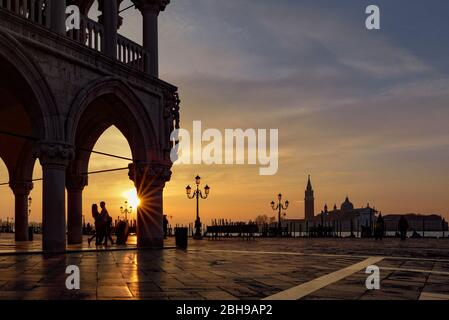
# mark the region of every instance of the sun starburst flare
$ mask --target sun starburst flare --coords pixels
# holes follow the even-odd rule
[[[141,201],[138,196],[137,193],[136,189],[132,188],[134,189],[125,190],[127,191],[123,192],[123,196],[128,202],[128,204],[134,208],[137,208],[141,203]]]

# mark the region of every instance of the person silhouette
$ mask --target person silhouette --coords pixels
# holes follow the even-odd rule
[[[382,240],[384,235],[385,229],[385,223],[381,213],[380,213],[375,224],[375,240]]]
[[[88,238],[88,244],[90,245],[91,242],[95,237],[96,241],[96,245],[100,245],[102,241],[104,234],[104,227],[103,218],[100,213],[98,209],[98,205],[93,203],[92,208],[92,216],[94,219],[95,231],[94,235],[90,238]]]
[[[112,223],[113,219],[112,218],[109,214],[106,208],[106,204],[103,200],[100,204],[101,210],[102,208],[101,213],[102,219],[104,223],[104,233],[105,241],[104,243],[106,247],[108,243],[108,239],[110,240],[111,244],[115,244],[111,236],[112,227]]]
[[[409,226],[408,222],[404,216],[401,216],[398,223],[398,227],[400,234],[401,241],[402,240],[406,240],[407,230],[408,232]]]

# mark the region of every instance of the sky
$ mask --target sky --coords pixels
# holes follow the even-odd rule
[[[357,208],[368,203],[384,213],[438,213],[448,218],[449,162],[449,41],[448,2],[435,0],[424,1],[344,0],[292,0],[174,0],[160,16],[160,78],[178,86],[181,99],[181,126],[190,130],[194,120],[202,120],[203,128],[232,129],[238,128],[279,129],[279,170],[275,176],[259,176],[259,166],[182,165],[174,167],[172,180],[165,186],[164,209],[173,224],[194,222],[195,202],[186,198],[185,189],[187,184],[192,185],[198,173],[211,188],[210,198],[201,202],[201,216],[206,223],[215,218],[247,221],[261,214],[274,216],[270,203],[280,191],[291,203],[286,218],[302,218],[304,214],[304,191],[309,173],[315,190],[317,213],[326,204],[339,206],[347,195]],[[124,171],[106,175],[91,176],[84,194],[84,204],[87,220],[91,203],[106,200],[113,215],[119,215],[119,207],[128,196],[124,194],[134,187]],[[98,141],[94,149],[129,156],[130,151],[126,141],[117,129],[111,128]],[[138,11],[130,9],[122,13],[124,24],[119,32],[141,44],[142,22]],[[368,31],[365,27],[365,8],[371,4],[379,5],[381,13],[381,29]],[[90,170],[127,166],[126,162],[93,155],[89,166]],[[13,215],[13,196],[7,187],[0,195],[0,218]],[[36,183],[33,192],[32,221],[41,220],[40,184]],[[7,181],[6,168],[0,163],[0,178]],[[37,164],[34,175],[38,178],[42,174]],[[125,0],[122,9],[130,3]]]

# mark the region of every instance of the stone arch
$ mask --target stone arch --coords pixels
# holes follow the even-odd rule
[[[36,139],[47,140],[58,140],[63,138],[63,129],[58,120],[60,113],[52,92],[46,80],[40,67],[26,51],[19,41],[9,34],[0,31],[0,59],[4,59],[18,74],[25,83],[32,94],[35,102],[34,108],[31,112],[33,116],[33,122],[37,122],[36,131],[34,132]]]
[[[36,141],[43,140],[58,140],[63,139],[63,131],[59,121],[59,112],[53,95],[40,67],[26,51],[24,47],[12,36],[0,31],[0,57],[2,73],[8,76],[0,78],[0,90],[3,98],[1,103],[8,108],[13,109],[15,116],[5,108],[1,108],[5,113],[11,115],[6,120],[2,114],[4,121],[1,125],[2,130],[33,137],[33,141],[18,137],[8,137],[4,135],[0,138],[5,150],[0,150],[0,154],[5,151],[7,155],[4,160],[8,167],[11,181],[31,181],[35,161],[33,150]]]
[[[66,139],[67,143],[84,149],[91,150],[100,136],[105,130],[114,125],[118,128],[128,141],[132,153],[133,159],[139,162],[144,162],[159,158],[159,151],[157,147],[157,136],[149,115],[144,105],[135,93],[125,82],[118,78],[112,77],[105,77],[95,81],[78,93],[73,102],[66,121]],[[79,154],[81,153],[77,150],[76,161],[82,161],[81,169],[87,169],[86,157]]]
[[[0,128],[4,134],[0,135],[0,155],[3,159],[8,169],[10,186],[15,196],[15,216],[16,226],[15,239],[19,241],[26,241],[28,237],[28,209],[27,198],[33,186],[31,181],[35,162],[34,152],[37,141],[60,141],[65,137],[59,111],[53,95],[41,69],[31,56],[13,35],[0,31],[0,91],[2,99],[0,106]]]
[[[66,186],[68,193],[68,237],[69,243],[80,243],[82,239],[81,231],[82,217],[82,192],[87,183],[87,171],[92,149],[104,131],[113,125],[121,132],[128,142],[133,158],[128,162],[146,162],[159,158],[159,153],[156,133],[153,127],[151,119],[144,105],[131,88],[122,80],[112,77],[105,77],[95,81],[79,92],[73,102],[66,121],[66,140],[68,144],[75,146],[75,157],[68,166],[66,174]]]

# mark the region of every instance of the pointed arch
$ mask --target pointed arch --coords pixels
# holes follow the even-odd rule
[[[11,66],[14,73],[26,82],[26,85],[33,95],[32,100],[34,104],[32,112],[31,110],[35,132],[33,132],[37,139],[56,140],[63,138],[63,128],[60,126],[59,119],[60,112],[58,108],[52,92],[45,78],[41,69],[31,56],[27,53],[25,48],[10,34],[0,31],[0,59],[4,60]]]
[[[83,149],[91,150],[100,136],[111,126],[115,125],[127,139],[134,159],[141,161],[147,161],[151,159],[157,159],[159,155],[157,140],[157,135],[149,115],[144,105],[129,85],[119,78],[111,77],[104,77],[93,82],[78,93],[73,102],[66,120],[66,138],[68,143]],[[87,170],[89,155],[76,155],[77,167],[82,170]]]

